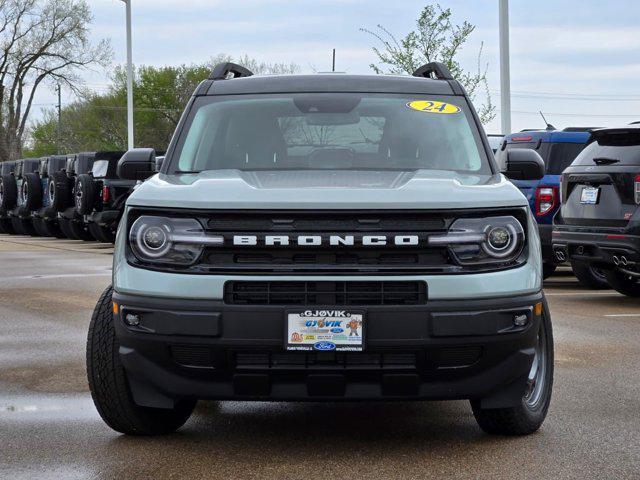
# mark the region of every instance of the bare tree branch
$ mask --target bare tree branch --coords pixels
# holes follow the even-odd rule
[[[106,65],[112,58],[110,44],[104,40],[94,45],[89,39],[89,26],[92,20],[91,12],[85,0],[0,0],[0,159],[16,159],[21,153],[23,138],[36,94],[42,85],[54,82],[66,85],[73,90],[79,91],[82,85],[78,72],[93,65]]]

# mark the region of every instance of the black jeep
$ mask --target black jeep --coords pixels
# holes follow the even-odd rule
[[[135,185],[134,181],[120,179],[117,174],[117,165],[124,152],[113,151],[96,153],[92,169],[89,173],[85,173],[78,175],[75,181],[75,194],[74,198],[76,211],[85,217],[90,232],[96,240],[108,243],[113,243],[118,224],[123,212],[125,201]]]
[[[53,181],[50,186],[53,190],[50,194],[53,207],[58,214],[58,220],[60,228],[65,235],[71,239],[82,240],[94,240],[82,215],[77,211],[75,197],[77,192],[75,188],[77,176],[91,171],[95,157],[95,153],[91,152],[84,152],[82,153],[67,155],[66,166],[65,170],[54,172]]]
[[[51,195],[52,189],[50,188],[55,172],[61,171],[65,170],[66,166],[67,157],[63,155],[56,155],[48,157],[43,157],[40,161],[40,167],[38,172],[27,174],[26,177],[36,177],[40,183],[40,188],[33,188],[28,190],[28,200],[30,204],[34,209],[32,212],[32,221],[34,228],[40,235],[45,236],[62,238],[65,236],[59,228],[57,211],[53,208]],[[36,184],[35,178],[31,183]]]
[[[37,236],[38,234],[34,228],[32,222],[31,213],[34,209],[29,191],[34,190],[38,193],[41,189],[41,184],[37,175],[28,175],[38,171],[40,166],[40,159],[36,158],[17,160],[16,162],[13,174],[15,181],[17,195],[14,208],[9,212],[13,228],[16,234]]]
[[[0,233],[12,234],[14,231],[9,213],[9,211],[14,208],[17,201],[17,188],[13,172],[15,165],[15,161],[6,161],[1,163],[0,164]]]
[[[561,208],[554,220],[553,241],[554,253],[558,259],[582,262],[602,270],[610,286],[626,295],[638,297],[640,293],[640,206],[640,125],[630,125],[620,128],[599,129],[593,132],[586,147],[563,173],[561,184]]]

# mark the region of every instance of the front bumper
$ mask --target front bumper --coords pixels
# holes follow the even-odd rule
[[[365,314],[365,350],[361,352],[289,352],[284,349],[285,311],[288,307],[230,305],[214,300],[163,299],[114,293],[113,299],[119,306],[119,313],[114,316],[121,357],[136,404],[168,409],[180,398],[266,400],[463,399],[481,399],[485,408],[501,408],[515,405],[521,401],[534,354],[534,347],[540,319],[534,306],[543,300],[542,292],[504,298],[472,300],[433,300],[424,305],[402,306],[358,306]],[[140,326],[128,327],[123,320],[127,313],[139,314]],[[514,315],[527,314],[527,324],[522,327],[514,327]]]
[[[587,231],[560,229],[553,230],[553,250],[557,262],[563,259],[585,262],[599,268],[626,267],[631,268],[640,263],[640,236],[623,234],[619,232],[607,231],[599,232],[591,230]],[[622,257],[624,264],[620,264]]]

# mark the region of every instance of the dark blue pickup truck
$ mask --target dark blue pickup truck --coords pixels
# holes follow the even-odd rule
[[[544,278],[550,276],[555,270],[559,261],[554,255],[552,247],[552,221],[560,205],[560,178],[563,170],[569,166],[586,145],[590,135],[591,128],[569,128],[562,130],[529,130],[510,134],[505,136],[500,147],[496,153],[499,164],[508,150],[518,148],[526,148],[536,150],[544,160],[546,167],[546,174],[541,180],[525,181],[513,180],[514,184],[519,187],[528,200],[539,226],[544,264]],[[606,282],[600,272],[586,265],[572,262],[572,267],[577,278],[584,285],[591,288],[602,288],[606,286]]]

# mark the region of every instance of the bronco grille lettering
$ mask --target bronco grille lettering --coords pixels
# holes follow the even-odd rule
[[[294,245],[300,247],[315,247],[324,245],[329,246],[353,246],[358,245],[366,247],[377,247],[390,245],[401,246],[418,246],[420,242],[419,235],[362,235],[356,238],[356,235],[298,235],[294,236],[284,235],[233,235],[233,246],[272,246],[277,247]]]

